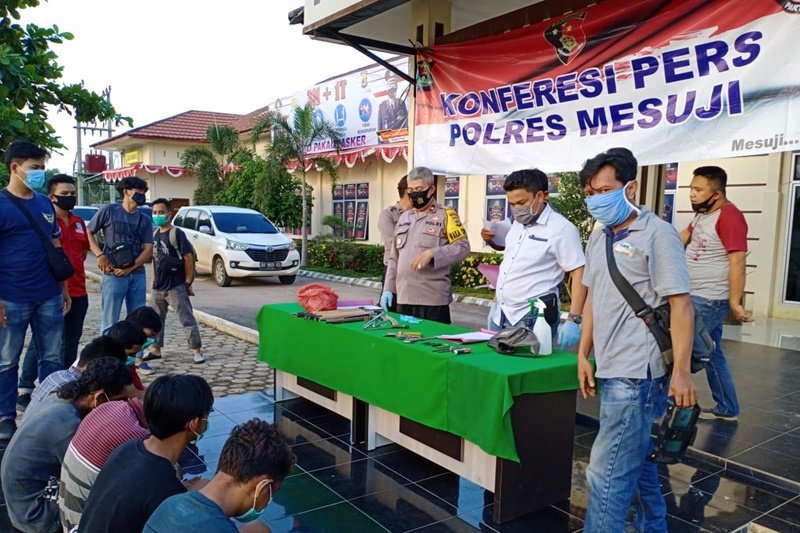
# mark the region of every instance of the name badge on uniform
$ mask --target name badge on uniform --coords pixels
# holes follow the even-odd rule
[[[635,250],[633,246],[626,242],[617,242],[614,246],[614,251],[619,253],[623,253],[629,256],[632,256]]]

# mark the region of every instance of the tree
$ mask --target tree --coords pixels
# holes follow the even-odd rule
[[[558,191],[557,195],[549,200],[553,207],[573,224],[578,228],[582,243],[585,247],[592,229],[593,221],[585,204],[585,195],[580,183],[578,173],[573,172],[558,173],[559,179]]]
[[[20,19],[19,9],[39,6],[39,0],[4,0],[0,5],[0,77],[0,150],[4,150],[13,140],[25,138],[47,149],[65,148],[48,121],[48,114],[53,108],[71,114],[79,121],[84,122],[112,120],[118,125],[125,122],[132,127],[132,120],[117,113],[113,106],[102,96],[87,90],[80,84],[65,84],[60,81],[63,69],[57,62],[57,55],[49,46],[73,39],[73,34],[62,31],[55,25],[50,28],[29,24],[24,27],[11,21]]]
[[[242,147],[239,141],[239,133],[235,128],[225,125],[210,125],[207,130],[206,134],[209,146],[194,145],[187,148],[181,156],[181,164],[198,177],[198,185],[194,194],[194,204],[207,205],[216,203],[218,195],[230,185],[231,164],[252,160],[252,152]]]
[[[298,194],[301,190],[302,185],[300,180],[289,173],[283,163],[272,156],[265,159],[258,158],[263,164],[263,173],[257,178],[254,196],[254,202],[260,212],[265,214],[278,226],[283,228],[302,227],[302,194]],[[311,210],[312,204],[310,190],[306,190],[307,211]]]
[[[307,188],[306,165],[308,161],[330,175],[334,184],[337,177],[337,170],[332,161],[321,155],[315,155],[314,146],[321,144],[329,145],[332,149],[338,152],[341,145],[342,135],[335,125],[322,119],[316,119],[314,106],[308,102],[303,106],[294,108],[289,120],[276,112],[266,113],[255,123],[252,132],[252,143],[257,143],[261,136],[270,131],[272,135],[272,142],[267,149],[268,155],[285,165],[295,160],[302,176],[301,194],[302,198],[302,233],[301,266],[305,266],[307,260],[308,238],[306,227],[309,220],[309,212],[307,198]]]

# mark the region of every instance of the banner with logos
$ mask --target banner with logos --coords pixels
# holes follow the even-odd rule
[[[288,117],[296,106],[301,106],[310,101],[315,107],[315,117],[332,123],[343,133],[342,151],[398,142],[405,143],[408,138],[408,106],[409,84],[390,70],[380,65],[374,64],[366,68],[326,80],[310,88],[276,100],[266,107]],[[391,64],[404,72],[408,72],[408,57],[390,59]],[[314,154],[332,151],[330,143],[319,143],[311,148]]]
[[[416,98],[415,164],[429,166],[435,173],[495,175],[535,166],[547,172],[579,169],[584,160],[613,146],[630,147],[641,165],[800,150],[800,0],[672,0],[664,3],[647,0],[607,0],[601,3],[503,34],[456,44],[435,46],[418,54]]]

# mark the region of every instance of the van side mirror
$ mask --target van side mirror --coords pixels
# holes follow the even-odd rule
[[[209,235],[214,235],[214,233],[210,226],[206,225],[201,225],[199,228],[199,232]]]

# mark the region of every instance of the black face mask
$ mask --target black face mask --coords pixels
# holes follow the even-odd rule
[[[699,213],[707,213],[716,201],[713,193],[709,198],[702,202],[698,203],[691,203],[692,208],[694,212]]]
[[[430,202],[432,198],[432,194],[430,194],[430,188],[424,191],[409,191],[408,195],[413,207],[418,209],[422,209]]]
[[[66,211],[70,211],[76,206],[77,196],[55,196],[54,204],[61,209]]]
[[[137,206],[141,206],[145,204],[146,202],[146,197],[144,193],[139,192],[135,192],[132,196],[133,201],[135,202]]]

